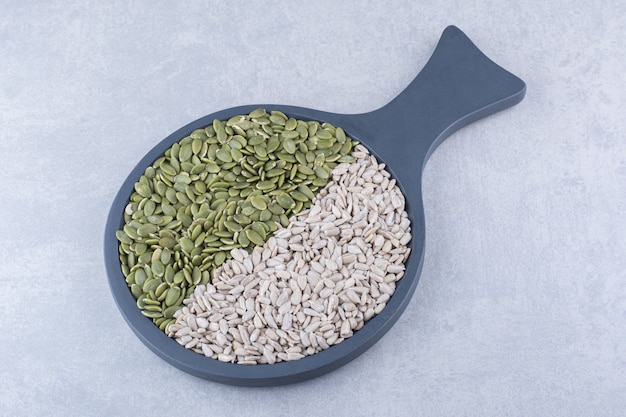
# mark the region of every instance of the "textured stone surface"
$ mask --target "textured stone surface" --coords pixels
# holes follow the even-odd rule
[[[187,407],[196,415],[320,416],[337,415],[482,415],[618,416],[626,409],[626,180],[626,49],[626,4],[622,1],[470,2],[298,2],[186,2],[110,1],[1,2],[0,27],[0,254],[0,381],[0,415],[160,415]],[[157,358],[133,335],[118,312],[107,285],[102,256],[102,237],[108,209],[119,186],[133,166],[155,143],[189,121],[223,108],[250,103],[281,103],[347,113],[365,112],[384,105],[406,86],[426,62],[443,28],[451,23],[460,27],[487,55],[528,82],[528,95],[520,105],[463,129],[444,142],[431,157],[424,174],[427,247],[422,278],[412,302],[395,327],[380,342],[352,363],[322,378],[287,387],[250,389],[218,385],[186,375]]]

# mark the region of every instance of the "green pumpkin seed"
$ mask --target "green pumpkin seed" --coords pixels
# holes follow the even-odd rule
[[[312,175],[315,173],[313,169],[312,170],[309,166],[302,164],[296,165],[299,172],[305,175]]]
[[[175,304],[179,297],[182,290],[178,287],[171,287],[167,292],[167,294],[164,301],[166,306],[171,306]]]
[[[180,271],[176,272],[173,278],[173,283],[176,284],[181,284],[185,279],[183,271]]]
[[[164,277],[164,282],[171,286],[173,283],[174,271],[171,265],[167,265],[165,270]]]
[[[192,148],[190,144],[186,144],[181,147],[179,153],[178,159],[181,161],[188,161],[191,157],[193,153]]]
[[[245,120],[245,116],[239,115],[231,117],[226,123],[226,126],[232,126]]]
[[[162,282],[156,289],[155,291],[155,295],[158,297],[160,297],[165,291],[169,286],[166,282]]]
[[[260,181],[256,184],[256,188],[263,191],[267,191],[271,190],[275,188],[275,184],[274,181],[264,180],[266,181]]]
[[[342,144],[344,144],[345,143],[347,138],[344,131],[341,127],[337,127],[335,130],[335,136],[338,142]]]
[[[154,212],[156,208],[156,203],[152,200],[147,200],[143,208],[144,213],[146,216],[150,216],[155,213]]]
[[[275,168],[268,170],[265,174],[266,178],[271,178],[279,176],[284,173],[284,170],[279,168]]]
[[[265,137],[260,135],[257,135],[252,137],[248,140],[247,144],[253,147],[265,143]]]
[[[323,187],[326,185],[327,181],[323,179],[319,178],[315,178],[312,182],[312,186],[313,185],[317,187]]]
[[[286,139],[283,143],[283,148],[285,151],[286,152],[290,154],[294,154],[296,150],[296,146],[294,141],[290,139]]]
[[[191,239],[187,238],[182,238],[180,241],[181,248],[186,252],[190,253],[193,249],[195,247],[194,243]]]
[[[218,251],[220,252],[216,252],[214,256],[214,262],[216,266],[219,266],[225,261],[226,257],[225,253],[222,251]]]
[[[244,158],[244,156],[242,152],[238,149],[231,149],[230,152],[230,156],[231,154],[232,161],[239,162]]]
[[[216,157],[220,160],[224,162],[232,162],[232,157],[230,152],[224,149],[218,149],[216,152]]]
[[[259,220],[264,222],[269,220],[273,217],[273,213],[269,210],[264,210],[260,212],[259,216]]]
[[[205,168],[207,172],[212,173],[217,173],[221,170],[219,166],[216,162],[209,160],[206,162],[206,166]]]
[[[278,228],[278,226],[276,222],[274,221],[267,221],[263,223],[268,227],[268,228],[269,233],[274,233]]]
[[[276,197],[276,201],[281,207],[285,209],[289,209],[293,207],[295,204],[294,200],[288,195],[288,194],[285,193],[281,194]]]
[[[266,158],[267,156],[267,151],[264,145],[262,144],[260,145],[258,145],[254,146],[254,151],[258,158]]]
[[[242,230],[243,229],[241,225],[238,223],[234,221],[228,221],[228,220],[224,222],[225,227],[230,231],[234,233],[234,232],[238,232]]]
[[[140,196],[144,197],[148,197],[151,195],[151,191],[149,185],[142,183],[136,183],[135,186],[135,190]]]
[[[221,143],[225,143],[227,139],[227,134],[224,126],[223,126],[218,120],[216,124],[214,120],[214,123],[213,128],[215,129],[218,142]]]
[[[262,117],[266,115],[266,113],[265,109],[261,108],[258,108],[249,113],[249,117],[253,119],[261,118]]]
[[[306,147],[306,145],[302,143],[300,144],[299,145],[299,150],[295,152],[294,156],[295,156],[296,161],[300,164],[305,165],[307,164],[305,153],[307,151],[303,151],[301,147],[301,145],[305,147]]]
[[[284,126],[286,122],[286,116],[284,119],[283,117],[276,114],[271,114],[269,118],[270,122],[280,126]]]
[[[277,135],[273,135],[268,139],[266,148],[268,153],[272,153],[277,150],[280,146],[281,143],[278,136]]]
[[[288,131],[292,131],[296,128],[298,124],[297,120],[293,118],[290,118],[286,121],[285,126],[285,130]]]
[[[250,242],[245,233],[239,233],[237,239],[237,241],[241,247],[248,247],[250,244]]]
[[[304,202],[309,200],[309,198],[303,193],[299,191],[292,191],[290,195],[292,198],[298,202]]]
[[[158,277],[162,277],[165,271],[165,266],[161,263],[160,259],[158,259],[152,262],[152,266],[151,268],[154,276]]]
[[[354,163],[356,160],[357,159],[350,155],[343,155],[337,159],[337,162],[342,163]]]
[[[328,170],[321,166],[317,167],[315,167],[314,170],[315,174],[317,177],[325,180],[329,178],[329,174]]]
[[[116,237],[121,243],[125,243],[129,244],[133,242],[133,239],[126,234],[123,230],[120,230],[116,231]]]
[[[145,294],[146,293],[147,293],[151,291],[151,290],[155,290],[161,282],[159,279],[155,278],[150,278],[152,279],[147,279],[142,288]]]
[[[286,130],[282,132],[281,131],[280,137],[286,141],[287,140],[292,140],[298,138],[300,136],[298,132],[291,130]]]
[[[173,306],[168,307],[163,310],[163,313],[164,317],[168,318],[172,318],[174,317],[174,313],[180,309],[180,306],[176,305],[171,305]]]
[[[352,149],[353,143],[352,141],[345,141],[342,146],[340,150],[340,153],[345,156],[348,156]]]
[[[251,204],[257,209],[259,210],[263,210],[267,209],[267,205],[265,201],[262,198],[258,196],[254,196],[250,197],[250,199]]]
[[[333,136],[328,130],[324,129],[318,129],[316,133],[317,137],[322,140],[329,140],[334,137]]]
[[[171,221],[171,216],[167,216],[165,217],[156,215],[152,215],[147,217],[148,222],[154,225],[160,225],[167,222]]]
[[[163,316],[162,312],[158,311],[152,311],[142,310],[141,313],[148,318],[157,319]]]
[[[159,245],[162,247],[170,249],[173,249],[176,244],[176,240],[172,238],[165,236],[166,237],[161,237],[159,240]]]
[[[298,191],[304,195],[305,197],[306,195],[307,200],[302,200],[305,201],[312,200],[315,198],[315,194],[313,192],[308,186],[304,184],[300,184],[298,187]]]
[[[255,231],[251,229],[246,229],[245,232],[246,237],[247,237],[250,242],[255,244],[256,245],[262,246],[264,243],[264,239]]]
[[[143,293],[142,287],[139,285],[135,283],[131,284],[131,292],[135,298],[136,298],[140,297]]]
[[[154,225],[150,223],[148,223],[140,226],[137,230],[137,234],[142,237],[146,237],[154,233],[158,230],[157,226]]]
[[[220,231],[215,231],[214,234],[215,235],[221,238],[232,238],[233,234],[234,233],[226,230],[218,230]]]
[[[255,208],[255,207],[250,206],[246,206],[242,208],[241,213],[242,214],[249,217],[250,216],[257,211]]]
[[[268,206],[269,211],[274,214],[277,215],[283,214],[285,211],[283,207],[276,203],[270,203]]]

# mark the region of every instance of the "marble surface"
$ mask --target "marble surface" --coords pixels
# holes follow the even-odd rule
[[[626,102],[626,4],[622,1],[499,1],[280,2],[52,1],[0,2],[0,254],[0,416],[141,415],[342,416],[619,416],[626,411]],[[461,28],[488,56],[526,81],[529,90],[523,103],[458,131],[437,149],[426,166],[423,182],[427,245],[422,278],[409,307],[393,329],[364,355],[331,374],[292,386],[254,389],[220,385],[187,375],[154,356],[131,332],[119,313],[108,288],[102,253],[103,231],[110,203],[126,175],[155,143],[191,120],[229,106],[261,102],[289,104],[344,113],[360,113],[383,106],[404,88],[424,65],[444,28],[451,23]]]

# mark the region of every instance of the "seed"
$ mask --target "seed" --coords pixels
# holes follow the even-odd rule
[[[250,245],[250,241],[246,235],[245,233],[239,233],[237,238],[237,242],[242,246],[240,247],[247,247]]]
[[[190,159],[193,153],[191,145],[187,144],[184,144],[180,149],[179,155],[178,158],[180,161],[186,161]]]
[[[160,280],[156,278],[151,278],[153,279],[147,279],[144,284],[142,288],[143,292],[145,293],[149,293],[150,291],[154,291],[159,286],[161,282]]]
[[[307,175],[312,175],[315,173],[313,169],[302,163],[297,166],[298,171],[303,174],[309,176]]]
[[[142,237],[146,237],[156,232],[157,231],[157,227],[151,223],[147,223],[140,226],[137,230],[137,234]]]
[[[312,185],[316,186],[317,187],[323,187],[326,183],[327,181],[324,179],[320,178],[316,178],[312,181]]]
[[[251,223],[251,221],[249,217],[245,215],[240,213],[241,214],[236,214],[233,216],[233,220],[240,224],[246,225]]]
[[[295,206],[295,202],[290,196],[285,193],[282,193],[276,197],[276,201],[282,208],[286,209],[290,209],[294,207]]]
[[[246,229],[245,233],[249,241],[257,245],[263,245],[264,241],[264,239],[255,231],[251,229]]]
[[[303,193],[299,191],[292,191],[291,193],[291,197],[295,200],[301,202],[309,201],[309,198]]]
[[[234,232],[238,232],[242,230],[242,228],[240,224],[236,222],[227,220],[227,221],[224,222],[224,225],[229,231]]]
[[[220,161],[225,162],[232,162],[232,157],[230,152],[224,149],[218,149],[216,152],[216,156]]]
[[[270,122],[280,126],[284,126],[286,121],[286,117],[283,117],[276,114],[275,115],[273,111],[272,113],[269,117]]]
[[[248,140],[248,145],[252,146],[253,147],[261,144],[265,142],[265,137],[261,135],[258,135],[254,136]]]
[[[274,182],[272,181],[267,180],[263,181],[259,181],[256,185],[256,188],[263,191],[267,191],[275,188],[276,187]]]
[[[300,184],[298,187],[298,191],[307,197],[307,200],[304,201],[306,201],[313,200],[315,197],[315,195],[311,189],[305,184]]]
[[[163,317],[163,313],[160,311],[154,311],[142,310],[141,313],[145,316],[153,319],[157,319],[161,317]]]
[[[116,236],[118,240],[122,243],[126,243],[129,244],[133,243],[133,239],[128,236],[124,231],[120,230],[116,231]]]
[[[296,146],[292,139],[286,139],[283,143],[283,147],[286,152],[290,154],[291,154],[295,153],[296,149]]]
[[[133,283],[131,286],[131,292],[137,299],[142,293],[143,295],[143,291],[141,286],[136,284],[137,283]]]
[[[187,238],[182,238],[180,241],[181,248],[186,252],[190,253],[194,248],[195,247],[194,243],[191,239]]]
[[[179,287],[171,287],[167,292],[167,294],[165,298],[165,305],[169,307],[170,306],[174,305],[175,303],[178,299],[180,295],[181,291]]]
[[[324,167],[320,166],[314,168],[314,172],[317,177],[325,180],[329,178],[329,172]]]
[[[268,210],[273,214],[278,215],[282,214],[286,211],[278,204],[276,203],[270,203],[268,206]]]
[[[268,221],[272,218],[273,214],[270,210],[264,210],[259,213],[259,220],[263,221],[264,222]]]
[[[210,160],[206,162],[206,171],[210,173],[217,173],[221,170],[219,166],[216,162]]]
[[[249,117],[253,119],[262,117],[266,115],[266,113],[265,109],[261,108],[258,108],[249,113]]]
[[[346,140],[346,136],[344,131],[341,127],[337,127],[335,130],[335,135],[339,143],[343,144]]]
[[[149,186],[143,183],[139,182],[135,184],[135,190],[140,196],[144,197],[148,197],[151,195],[151,191]]]
[[[285,126],[286,131],[292,131],[296,128],[298,124],[297,120],[293,118],[290,118],[286,121]]]
[[[241,211],[241,214],[245,216],[250,216],[254,214],[254,213],[258,210],[251,206],[244,206]]]
[[[259,210],[263,210],[267,209],[267,205],[265,202],[261,197],[257,196],[254,196],[250,198],[250,202],[255,208]]]
[[[217,252],[214,257],[214,261],[216,266],[219,266],[225,261],[226,257],[225,253],[221,251],[219,252]]]

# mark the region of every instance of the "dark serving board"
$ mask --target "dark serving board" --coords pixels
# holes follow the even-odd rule
[[[490,60],[457,27],[449,26],[444,31],[432,56],[423,69],[404,91],[381,109],[361,114],[336,114],[300,107],[264,104],[247,105],[218,111],[194,121],[171,134],[146,154],[128,176],[116,196],[109,214],[104,237],[104,254],[110,289],[121,312],[130,327],[143,343],[161,358],[185,372],[205,379],[227,384],[247,386],[267,386],[293,383],[320,376],[337,368],[356,358],[374,344],[393,326],[410,301],[418,283],[423,263],[425,239],[425,231],[421,184],[423,167],[436,146],[458,129],[481,118],[519,103],[525,95],[525,83]],[[380,314],[370,320],[350,338],[326,350],[298,360],[267,365],[241,365],[222,362],[205,357],[183,347],[169,337],[140,312],[122,274],[118,254],[118,242],[114,234],[123,224],[123,212],[136,182],[146,169],[173,144],[197,129],[211,124],[214,119],[224,120],[239,114],[246,114],[258,107],[282,111],[290,117],[327,122],[343,128],[348,135],[362,143],[381,161],[385,163],[406,197],[407,209],[411,223],[413,238],[409,245],[412,251],[406,265],[405,275],[397,284],[396,291]]]

